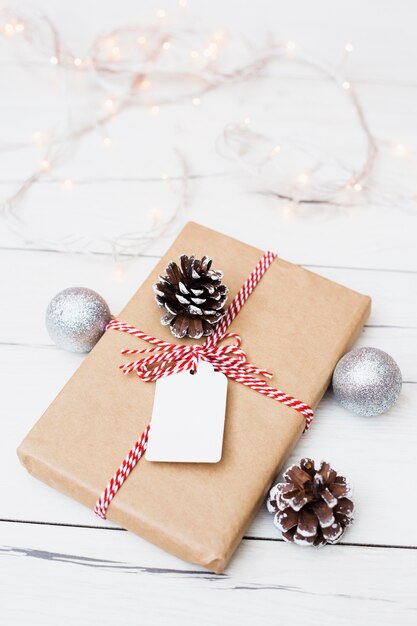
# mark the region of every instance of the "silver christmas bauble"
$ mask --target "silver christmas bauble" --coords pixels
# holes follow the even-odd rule
[[[46,313],[46,326],[51,339],[60,347],[73,352],[89,352],[101,337],[111,319],[111,315],[108,305],[100,295],[91,289],[79,287],[65,289],[58,293],[49,303]]]
[[[353,349],[340,359],[334,371],[332,384],[336,399],[343,407],[360,416],[373,416],[381,414],[391,408],[398,399],[402,385],[402,377],[400,369],[392,357],[382,350],[371,347]]]

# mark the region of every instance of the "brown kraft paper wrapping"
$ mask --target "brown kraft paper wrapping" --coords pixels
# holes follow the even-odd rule
[[[222,460],[218,464],[154,463],[142,458],[109,506],[107,518],[182,559],[199,564],[215,572],[222,572],[264,498],[270,485],[303,431],[304,419],[300,413],[229,379]],[[124,377],[117,366],[127,358],[119,355],[122,348],[148,347],[140,340],[121,332],[109,331],[101,339],[17,449],[20,461],[32,475],[89,507],[93,511],[97,499],[126,454],[149,422],[152,410],[154,384],[141,382],[134,373]],[[371,299],[279,258],[271,265],[229,329],[242,337],[242,346],[250,362],[273,373],[270,384],[315,407],[325,392],[337,361],[350,347],[360,331],[370,311]],[[152,286],[170,260],[177,260],[181,253],[213,257],[213,267],[224,270],[224,282],[229,288],[229,301],[233,298],[262,255],[262,251],[194,223],[188,223],[171,247],[117,318],[157,337],[175,343],[169,329],[160,325],[161,310],[156,306]]]

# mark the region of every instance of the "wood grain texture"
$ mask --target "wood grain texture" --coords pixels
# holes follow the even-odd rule
[[[48,252],[19,251],[0,249],[0,262],[2,266],[13,270],[4,272],[2,283],[3,297],[13,303],[13,307],[7,307],[0,310],[0,342],[36,345],[52,345],[45,328],[44,319],[47,304],[56,293],[67,286],[91,286],[105,297],[112,311],[116,316],[156,264],[155,257],[144,257],[120,263],[121,277],[110,258],[95,257],[91,259],[78,255],[65,255]],[[373,304],[368,326],[385,326],[407,328],[411,331],[417,328],[417,303],[415,297],[417,286],[417,273],[382,271],[370,269],[352,269],[341,267],[307,265],[311,270],[363,293],[372,295]],[[19,289],[16,285],[24,285],[25,289]]]
[[[268,30],[283,41],[293,40],[301,52],[340,69],[346,40],[355,46],[344,72],[354,86],[380,146],[381,158],[371,183],[379,189],[378,201],[370,202],[365,192],[357,205],[344,209],[304,207],[290,214],[286,203],[263,193],[263,184],[216,151],[216,140],[226,125],[250,115],[254,127],[279,142],[287,136],[306,138],[320,154],[334,153],[355,166],[364,158],[364,142],[346,101],[332,83],[292,62],[274,66],[262,80],[232,86],[204,98],[199,108],[185,103],[168,107],[155,119],[144,109],[130,111],[107,128],[113,142],[112,150],[102,150],[101,137],[93,135],[78,145],[71,159],[29,194],[22,211],[29,228],[26,242],[0,223],[0,367],[2,403],[0,426],[0,618],[1,624],[145,624],[221,626],[288,622],[297,626],[416,624],[417,541],[412,523],[399,523],[397,507],[389,506],[387,494],[394,494],[402,515],[415,520],[417,505],[403,476],[414,475],[417,395],[417,257],[415,243],[417,212],[412,202],[405,210],[396,199],[403,193],[415,198],[417,163],[415,2],[405,0],[401,3],[353,0],[344,5],[325,0],[229,2],[189,3],[187,11],[193,24],[239,32],[259,44]],[[123,259],[116,268],[105,244],[95,243],[92,256],[55,254],[30,241],[38,237],[79,231],[104,237],[148,225],[155,206],[164,220],[172,214],[173,200],[161,183],[161,173],[180,174],[174,148],[180,148],[192,166],[187,217],[264,249],[273,249],[287,259],[372,296],[374,309],[357,345],[372,345],[388,351],[400,364],[404,380],[403,394],[393,410],[375,419],[356,418],[338,407],[330,391],[319,406],[314,427],[302,438],[289,462],[305,455],[326,459],[354,481],[357,520],[340,545],[316,551],[284,544],[265,510],[259,512],[224,576],[216,576],[171,557],[137,537],[101,521],[88,510],[31,478],[19,465],[14,448],[78,366],[83,356],[65,353],[52,346],[43,324],[48,299],[65,287],[81,284],[96,289],[107,299],[114,314],[119,311],[170,243],[170,237],[154,242],[140,259]],[[26,141],[37,128],[65,128],[68,113],[63,86],[53,69],[32,58],[22,67],[10,53],[7,43],[0,37],[0,142]],[[72,50],[83,57],[96,33],[124,23],[148,21],[162,5],[152,0],[142,6],[132,0],[111,3],[89,0],[88,10],[93,19],[83,19],[85,3],[36,0],[59,26]],[[34,148],[0,155],[0,199],[6,196],[36,165],[40,152]],[[75,120],[92,106],[90,93],[69,103]],[[179,12],[177,0],[164,0],[169,21]],[[407,145],[407,158],[397,159],[392,150],[398,142]],[[67,176],[75,181],[73,192],[64,194],[60,183]]]
[[[348,547],[339,545],[321,550],[305,550],[286,544],[244,540],[224,575],[215,575],[181,562],[127,532],[119,532],[115,540],[113,534],[95,530],[59,528],[40,526],[1,524],[3,546],[0,551],[3,566],[0,577],[3,592],[0,613],[4,623],[13,623],[21,596],[25,598],[25,615],[36,615],[40,624],[55,624],[65,615],[65,624],[82,624],[117,623],[154,625],[169,623],[209,626],[225,624],[250,626],[254,623],[279,623],[284,615],[296,626],[307,623],[313,626],[322,624],[324,618],[330,624],[394,624],[411,625],[415,623],[416,604],[413,579],[417,573],[417,550]]]
[[[341,472],[349,476],[354,483],[357,508],[357,522],[346,537],[348,542],[416,545],[413,525],[406,525],[400,534],[392,534],[398,513],[395,507],[387,507],[385,493],[392,490],[405,500],[408,490],[406,482],[399,485],[396,471],[386,471],[386,451],[390,449],[390,468],[399,467],[412,440],[417,436],[415,414],[417,403],[417,369],[414,357],[417,341],[417,331],[413,329],[365,328],[357,345],[375,345],[390,352],[401,365],[406,382],[398,404],[388,413],[375,420],[356,417],[338,407],[330,392],[322,401],[316,413],[315,423],[309,432],[303,436],[289,462],[306,455],[328,460]],[[22,438],[79,365],[83,357],[40,344],[39,347],[0,345],[0,370],[4,385],[3,400],[8,409],[8,420],[0,424],[4,433],[0,438],[0,484],[3,496],[0,502],[0,518],[30,520],[75,524],[105,525],[88,510],[33,479],[20,467],[15,451]],[[270,516],[263,510],[247,533],[251,536],[272,537],[279,536],[272,525]],[[25,394],[16,396],[16,381],[25,378]],[[414,500],[409,503],[409,515],[417,514]],[[9,482],[7,470],[12,467],[14,480]],[[378,473],[383,473],[384,480],[378,480]]]

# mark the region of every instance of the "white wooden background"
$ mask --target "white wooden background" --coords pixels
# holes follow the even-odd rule
[[[32,249],[0,224],[1,302],[0,312],[1,390],[0,445],[0,623],[5,624],[172,624],[210,626],[225,624],[416,624],[417,559],[415,475],[417,419],[417,302],[416,203],[403,207],[400,202],[367,202],[365,192],[357,206],[346,209],[312,207],[289,214],[285,203],[255,194],[257,183],[215,151],[215,141],[226,124],[248,115],[255,121],[266,119],[272,135],[298,131],[325,141],[337,138],[340,151],[355,164],[363,157],[363,141],[343,101],[327,81],[287,65],[256,89],[232,88],[208,95],[197,108],[186,103],[165,108],[155,120],[145,111],[128,112],[110,128],[113,145],[106,151],[96,135],[79,145],[72,159],[33,190],[26,203],[27,216],[38,232],[58,218],[70,232],[73,216],[89,231],[122,229],[147,218],[150,206],[169,212],[173,200],[162,193],[161,171],[178,174],[173,148],[180,147],[192,165],[193,177],[188,217],[265,249],[276,249],[283,257],[372,296],[373,313],[358,343],[386,349],[399,363],[404,377],[403,395],[393,410],[375,419],[356,418],[338,407],[330,391],[320,405],[313,429],[302,438],[291,461],[304,455],[328,460],[355,483],[356,522],[339,545],[317,551],[283,543],[267,512],[260,511],[224,575],[215,575],[174,558],[132,534],[96,520],[92,512],[32,479],[20,466],[14,450],[83,358],[54,348],[44,328],[44,312],[50,297],[67,286],[86,285],[103,294],[116,314],[150,270],[170,240],[159,240],[139,258],[128,260],[116,269],[109,254],[87,257]],[[389,179],[394,190],[416,198],[417,102],[415,21],[417,13],[413,0],[336,3],[329,0],[189,2],[187,11],[201,26],[234,30],[257,42],[269,31],[330,65],[337,63],[346,41],[354,43],[348,74],[361,99],[372,130],[385,148],[372,184],[383,189]],[[62,96],[50,90],[51,68],[27,65],[23,71],[6,55],[0,59],[0,134],[2,143],[22,139],[60,119],[63,109]],[[81,57],[98,31],[150,18],[161,5],[157,2],[138,3],[133,0],[74,2],[38,1]],[[0,156],[0,195],[6,195],[33,167],[35,151]],[[56,180],[69,177],[76,183],[72,192],[66,194]],[[401,160],[395,156],[395,144],[405,144],[407,153]],[[177,2],[166,0],[163,9],[178,13]],[[81,96],[73,107],[84,106]]]

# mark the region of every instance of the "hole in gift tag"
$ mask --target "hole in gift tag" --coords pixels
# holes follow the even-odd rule
[[[225,375],[215,371],[211,364],[201,360],[197,370],[190,370],[156,380],[153,410],[145,459],[149,461],[215,463],[221,460],[227,389],[227,379]],[[210,402],[205,401],[210,396]]]

